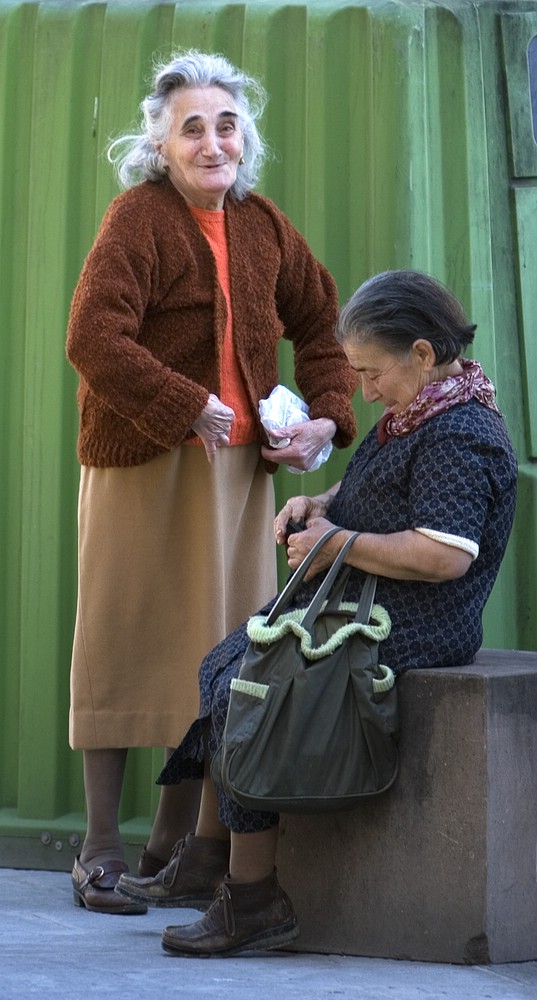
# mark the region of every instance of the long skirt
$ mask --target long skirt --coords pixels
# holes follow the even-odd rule
[[[158,779],[158,784],[175,784],[187,779],[198,779],[204,776],[205,754],[211,761],[222,740],[229,701],[231,679],[238,676],[244,654],[248,645],[247,624],[243,623],[214,648],[204,659],[200,669],[199,678],[201,699],[199,715],[165,765]],[[225,795],[221,788],[217,787],[219,820],[230,830],[237,833],[250,833],[264,831],[278,824],[279,817],[277,813],[245,809]],[[266,614],[270,605],[266,605],[260,612]]]
[[[272,477],[265,472],[257,444],[218,449],[214,464],[209,464],[202,446],[184,446],[140,466],[125,468],[81,468],[79,507],[79,588],[71,673],[70,745],[75,749],[98,749],[141,746],[174,747],[199,712],[198,670],[204,655],[276,593],[276,560],[273,530],[274,496]]]

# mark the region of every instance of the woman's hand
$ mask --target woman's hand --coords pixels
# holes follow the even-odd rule
[[[204,445],[209,462],[213,463],[217,447],[229,446],[229,434],[235,415],[234,410],[222,403],[216,395],[210,394],[208,402],[201,414],[193,424],[192,428]]]
[[[277,544],[285,544],[288,536],[287,527],[289,520],[297,522],[303,521],[309,526],[310,519],[325,517],[330,502],[339,488],[339,484],[337,484],[325,493],[314,497],[309,497],[301,495],[290,498],[275,518],[274,525],[274,531]]]
[[[293,533],[287,539],[287,559],[289,567],[294,570],[299,566],[309,552],[324,533],[335,526],[324,517],[315,517],[309,520],[305,531]],[[336,558],[343,545],[352,532],[342,529],[329,538],[315,558],[304,578],[306,581],[329,568]]]
[[[283,440],[290,438],[290,443],[285,447],[280,448],[262,447],[262,455],[264,459],[279,464],[285,464],[304,471],[308,470],[323,447],[334,437],[337,427],[333,420],[326,418],[320,418],[285,427],[281,432],[271,431],[271,437],[278,437]]]

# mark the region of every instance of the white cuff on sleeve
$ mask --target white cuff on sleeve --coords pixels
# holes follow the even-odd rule
[[[427,528],[415,528],[416,531],[432,539],[453,547],[455,547],[467,552],[472,556],[472,561],[475,561],[479,553],[479,547],[477,543],[463,537]]]

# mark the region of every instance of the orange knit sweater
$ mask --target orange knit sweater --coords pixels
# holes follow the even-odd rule
[[[258,427],[249,402],[238,364],[233,338],[233,321],[229,271],[229,258],[226,239],[224,211],[210,211],[190,206],[190,210],[196,219],[212,250],[215,258],[218,279],[224,295],[227,309],[226,326],[223,340],[220,371],[221,401],[233,409],[235,416],[229,437],[231,445],[252,443],[260,437]],[[195,437],[194,442],[201,444],[199,439]]]

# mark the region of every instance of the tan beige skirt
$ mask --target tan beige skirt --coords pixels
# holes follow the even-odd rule
[[[214,465],[208,464],[203,447],[185,446],[141,466],[129,468],[81,468],[79,507],[79,589],[71,674],[70,746],[77,749],[147,746],[176,746],[197,714],[199,702],[197,676],[201,660],[207,652],[276,593],[276,560],[273,530],[274,496],[272,477],[265,472],[257,444],[218,449]]]

